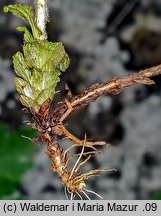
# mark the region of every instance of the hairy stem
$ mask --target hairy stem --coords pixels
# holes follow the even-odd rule
[[[46,28],[47,18],[48,13],[47,8],[47,0],[36,0],[36,21],[37,27],[41,30],[42,34],[41,33],[40,40],[48,39],[47,38]]]

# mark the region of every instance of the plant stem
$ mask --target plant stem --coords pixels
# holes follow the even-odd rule
[[[83,140],[80,140],[72,134],[66,129],[64,125],[64,121],[74,112],[84,106],[86,106],[93,101],[94,101],[99,97],[103,95],[112,94],[118,94],[125,88],[134,84],[140,84],[151,85],[155,84],[153,80],[149,78],[160,74],[161,74],[161,63],[160,65],[143,70],[139,72],[133,73],[119,78],[115,78],[109,81],[107,81],[103,83],[98,83],[85,90],[83,93],[73,97],[69,98],[69,100],[62,101],[59,105],[54,111],[50,113],[50,118],[49,122],[51,129],[52,127],[53,134],[60,136],[64,135],[67,138],[71,140],[79,146],[83,144]],[[86,142],[86,146],[90,147],[96,145],[105,145],[105,141],[99,141],[95,142],[91,141],[93,142]]]
[[[47,19],[47,13],[48,15],[47,6],[47,0],[37,0],[36,3],[36,22],[37,26],[41,31],[42,33],[39,39],[42,40],[43,40],[47,39],[46,27]]]
[[[150,79],[150,77],[153,77],[158,75],[161,74],[161,64],[157,66],[156,66],[137,72],[121,77],[113,78],[112,80],[101,83],[97,83],[93,85],[87,89],[82,93],[76,96],[70,98],[69,101],[62,101],[58,107],[54,111],[52,114],[53,122],[63,122],[70,114],[84,106],[88,105],[90,102],[94,101],[99,97],[103,95],[112,94],[118,94],[125,88],[134,84],[138,83],[142,84],[149,85],[155,84],[153,80]]]

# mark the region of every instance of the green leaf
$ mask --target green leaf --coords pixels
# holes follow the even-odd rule
[[[46,49],[49,50],[47,63],[48,61],[52,61],[55,67],[56,67],[60,64],[64,57],[66,53],[64,49],[64,47],[62,43],[60,42],[47,42],[49,43],[45,43]]]
[[[0,135],[1,139],[0,146],[0,197],[8,195],[14,192],[20,183],[22,175],[26,172],[27,169],[29,169],[33,163],[31,159],[31,154],[33,153],[34,149],[34,145],[28,139],[22,138],[22,135],[32,138],[36,135],[36,132],[29,128],[21,128],[17,130],[12,130],[7,126],[0,126]]]
[[[50,72],[47,71],[43,72],[43,81],[42,90],[43,90],[50,87],[55,89],[57,84],[60,80],[59,75],[60,75],[60,71],[56,69],[52,69],[54,70]]]
[[[26,63],[22,53],[18,52],[13,56],[13,62],[15,73],[18,75],[16,76],[22,77],[25,81],[29,81],[31,76],[31,72],[29,68]]]
[[[37,99],[37,101],[41,106],[47,99],[51,98],[49,99],[53,99],[53,95],[55,94],[55,88],[51,87],[50,88],[43,90],[40,94]]]
[[[24,95],[29,98],[33,100],[36,99],[40,92],[38,90],[31,86],[31,85],[21,78],[17,77],[15,77],[15,83],[17,91],[22,95]]]
[[[24,39],[27,44],[29,42],[30,43],[34,42],[34,39],[32,35],[28,29],[24,26],[20,26],[16,28],[18,29],[16,30],[22,31],[20,32],[24,32]]]
[[[3,10],[7,13],[7,12],[11,12],[12,13],[16,16],[21,18],[29,22],[30,25],[32,30],[33,36],[35,39],[39,39],[41,35],[41,32],[36,25],[34,20],[35,20],[33,9],[31,5],[25,4],[13,4],[15,5],[10,5],[4,6]]]
[[[46,41],[35,41],[34,43],[30,43],[26,44],[27,45],[23,47],[24,55],[26,58],[27,63],[28,61],[28,66],[38,68],[36,69],[46,70],[47,65],[51,63],[52,61],[53,67],[55,67],[59,66],[62,60],[64,59],[66,62],[67,65],[67,58],[66,53],[62,44],[63,43],[58,42],[54,43]],[[69,63],[68,65],[65,66],[69,66]],[[65,56],[65,60],[64,58]]]
[[[59,70],[63,72],[68,68],[70,63],[70,59],[67,53],[65,53],[65,54],[59,65],[57,67]]]
[[[32,99],[24,95],[20,95],[20,101],[23,105],[27,107],[31,107],[35,109],[37,112],[39,110],[40,106],[37,102],[36,100],[32,100]]]
[[[4,6],[3,10],[7,13],[10,12],[14,14],[16,16],[26,20],[29,21],[30,24],[31,20],[33,17],[34,16],[32,6],[27,4],[13,4],[15,5],[10,5]]]
[[[43,83],[42,85],[43,81],[43,75],[42,71],[37,69],[33,68],[32,75],[30,79],[30,82],[32,86],[36,88],[40,91],[42,90],[42,87]]]
[[[15,81],[16,89],[22,96],[24,93],[24,87],[28,86],[29,85],[28,82],[27,82],[21,78],[19,77],[15,77],[14,79]]]

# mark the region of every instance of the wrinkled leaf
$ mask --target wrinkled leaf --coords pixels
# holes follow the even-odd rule
[[[56,70],[58,69],[53,69],[53,71],[49,72],[47,72],[47,71],[43,73],[43,81],[42,90],[51,87],[49,88],[54,88],[54,90],[57,84],[60,80],[59,75],[60,75],[60,71]]]
[[[43,76],[43,75],[42,71],[34,68],[32,72],[32,75],[30,81],[31,85],[36,88],[40,91],[42,90]]]
[[[15,72],[17,75],[18,76],[23,78],[24,80],[29,81],[31,76],[31,72],[29,68],[26,63],[22,53],[18,52],[13,56],[13,63]]]
[[[21,78],[17,77],[14,78],[17,91],[21,94],[19,95],[25,95],[25,96],[30,98],[34,100],[36,99],[40,92],[36,89],[33,87],[27,82]]]
[[[29,85],[28,82],[27,82],[21,78],[20,77],[16,77],[14,78],[17,91],[22,95],[24,94],[24,87]]]
[[[24,26],[21,26],[17,27],[17,31],[18,30],[22,32],[24,32],[24,39],[26,43],[31,43],[35,40],[34,39],[32,35],[28,29]]]
[[[30,22],[33,17],[33,10],[31,5],[25,4],[16,4],[12,5],[4,6],[4,12],[10,12],[14,14],[16,16],[26,20]]]
[[[66,52],[61,62],[60,63],[57,67],[60,71],[64,72],[69,66],[70,62],[70,59],[67,53]]]
[[[39,110],[40,106],[37,102],[37,100],[33,100],[30,98],[24,95],[20,95],[20,101],[23,105],[27,107],[31,107],[35,109],[35,110]]]
[[[51,100],[53,98],[53,94],[55,94],[55,89],[50,87],[49,88],[42,91],[38,97],[37,100],[39,104],[43,104],[44,102],[45,101],[50,98]]]
[[[34,14],[32,6],[27,4],[15,4],[11,5],[4,6],[4,8],[3,9],[5,13],[9,12],[13,13],[16,16],[21,18],[29,22],[30,25],[32,30],[33,36],[36,40],[37,39],[40,37],[41,33],[40,29],[38,29],[34,20]]]
[[[58,67],[62,60],[63,60],[66,53],[65,54],[64,45],[63,47],[62,43],[53,43],[46,41],[40,42],[28,43],[27,45],[23,47],[24,55],[26,57],[26,61],[28,62],[29,67],[35,67],[42,70],[44,68],[45,71],[47,66],[47,65],[51,63],[52,61],[53,67]]]

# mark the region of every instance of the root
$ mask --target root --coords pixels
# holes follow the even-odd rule
[[[84,190],[95,195],[101,199],[103,199],[103,197],[97,193],[91,190],[89,190],[85,188]]]
[[[81,166],[85,164],[86,162],[87,164],[87,160],[88,162],[91,157],[91,155],[89,155],[86,159],[79,164],[75,170],[76,174],[77,173]]]
[[[79,176],[75,177],[74,181],[77,182],[79,182],[89,179],[90,177],[99,176],[99,173],[102,172],[117,171],[115,168],[111,168],[106,170],[104,169],[98,169],[90,170],[89,172],[82,174]]]
[[[26,139],[34,143],[33,139],[29,137],[22,135],[21,136],[21,137]]]
[[[66,103],[68,109],[67,110],[62,116],[59,121],[61,123],[66,119],[73,110],[72,105],[67,99],[65,99],[65,103]]]
[[[74,143],[76,143],[73,145],[81,146],[86,145],[84,146],[89,147],[94,149],[95,150],[97,149],[93,146],[100,145],[98,146],[108,145],[110,145],[105,142],[106,141],[87,141],[86,139],[86,143],[85,140],[81,140],[68,131],[63,124],[59,124],[61,125],[57,125],[58,130],[62,132],[61,133],[65,136],[65,138],[69,139]],[[83,143],[85,142],[85,144]]]
[[[118,94],[125,88],[134,84],[139,83],[147,85],[151,85],[155,82],[149,78],[161,74],[161,65],[144,70],[122,77],[113,79],[109,81],[102,83],[98,83],[92,86],[79,95],[74,97],[70,97],[69,100],[65,99],[65,101],[59,103],[58,107],[53,111],[51,108],[51,100],[45,101],[37,114],[32,108],[28,109],[32,116],[33,122],[35,123],[31,126],[36,128],[41,134],[40,138],[47,143],[47,152],[51,159],[52,163],[52,169],[56,171],[65,187],[64,190],[66,198],[73,200],[76,194],[82,200],[84,195],[87,199],[91,199],[89,198],[88,193],[94,194],[101,199],[103,198],[100,195],[93,191],[86,188],[86,180],[92,177],[97,176],[102,172],[112,171],[116,171],[116,169],[94,169],[82,174],[78,173],[81,167],[87,163],[94,154],[98,153],[96,146],[104,146],[109,147],[109,144],[104,141],[88,141],[85,135],[84,140],[81,140],[67,130],[64,125],[64,121],[74,112],[84,106],[86,106],[91,102],[96,100],[100,96],[110,94]],[[67,159],[67,154],[74,146],[82,146],[81,153],[73,155],[78,157],[71,171],[67,169],[68,163],[70,158]],[[63,151],[59,145],[58,140],[58,136],[63,136],[73,142],[72,146]],[[94,151],[84,152],[86,146],[93,149]],[[86,159],[81,161],[83,155],[87,155]]]
[[[85,146],[86,140],[86,136],[85,134],[84,144],[82,148],[82,150],[75,164],[76,165],[74,165],[68,180],[70,180],[73,175],[74,172],[77,172],[75,170],[83,154]]]

